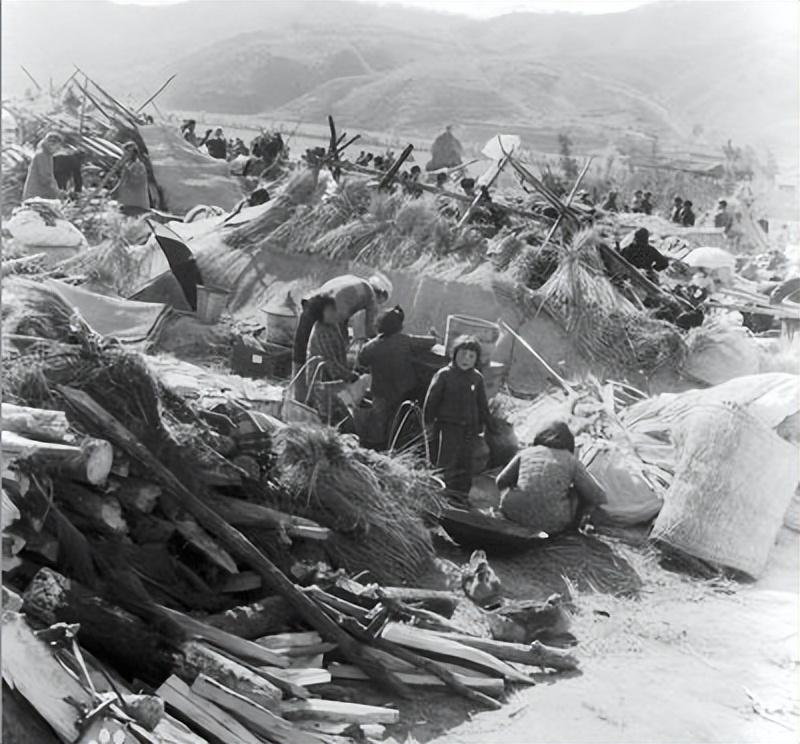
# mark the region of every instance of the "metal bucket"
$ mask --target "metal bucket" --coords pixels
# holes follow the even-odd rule
[[[297,308],[290,292],[281,303],[274,303],[267,306],[264,310],[266,317],[266,342],[287,347],[293,346],[295,332],[299,319]]]
[[[445,342],[445,353],[449,359],[452,355],[452,351],[456,341],[461,335],[472,335],[479,341],[481,348],[481,360],[483,364],[487,365],[494,351],[494,347],[500,336],[500,329],[497,324],[478,318],[460,315],[450,315],[447,319]]]
[[[219,287],[199,285],[197,287],[197,309],[196,313],[199,320],[205,324],[214,324],[219,321],[228,301],[230,290]]]

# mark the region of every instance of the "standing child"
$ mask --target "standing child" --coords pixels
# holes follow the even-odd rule
[[[484,427],[492,426],[483,376],[478,370],[481,351],[479,343],[473,336],[462,336],[457,339],[450,364],[436,373],[431,382],[424,405],[424,416],[426,423],[434,423],[434,433],[435,463],[442,471],[447,489],[464,494],[469,493],[472,483],[472,462],[473,452],[477,439]]]

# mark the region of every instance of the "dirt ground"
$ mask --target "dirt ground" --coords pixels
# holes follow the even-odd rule
[[[573,629],[580,642],[577,651],[582,661],[582,673],[568,678],[561,676],[513,693],[502,711],[470,713],[457,701],[438,695],[416,705],[405,741],[432,744],[519,744],[530,742],[670,742],[745,742],[778,744],[798,741],[798,580],[800,573],[800,535],[783,529],[765,577],[755,584],[738,584],[724,580],[702,581],[664,571],[650,558],[629,556],[645,582],[639,599],[620,599],[598,594],[580,594],[575,601],[578,607]]]

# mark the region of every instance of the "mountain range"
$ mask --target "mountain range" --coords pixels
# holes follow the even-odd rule
[[[18,65],[24,65],[42,85],[63,82],[76,64],[122,99],[141,102],[171,73],[177,77],[158,99],[160,108],[263,116],[279,120],[323,123],[330,112],[346,128],[431,137],[451,122],[465,141],[478,141],[500,130],[517,132],[533,149],[554,150],[558,132],[568,132],[577,149],[597,149],[632,136],[691,147],[693,142],[751,144],[761,150],[769,147],[779,159],[796,158],[799,97],[797,6],[790,2],[656,2],[623,12],[602,15],[516,13],[483,20],[392,5],[334,0],[272,0],[268,2],[202,0],[155,7],[69,0],[30,2],[7,0],[2,4],[3,95],[15,94],[31,84]]]

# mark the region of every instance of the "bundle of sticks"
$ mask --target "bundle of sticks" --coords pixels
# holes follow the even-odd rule
[[[283,539],[325,538],[317,525],[222,493],[198,495],[139,437],[84,390],[57,385],[56,391],[70,413],[20,407],[4,408],[3,449],[11,461],[3,477],[4,494],[15,507],[13,524],[4,524],[3,545],[21,561],[4,575],[3,678],[16,712],[30,731],[37,726],[67,741],[108,740],[130,742],[341,742],[381,737],[385,726],[399,721],[398,708],[340,701],[336,685],[348,684],[371,694],[376,683],[392,702],[409,697],[414,686],[443,687],[479,706],[497,708],[508,685],[533,684],[533,669],[570,670],[578,665],[570,654],[538,644],[507,643],[463,634],[447,617],[456,600],[446,594],[366,586],[347,577],[279,567],[266,553]],[[182,593],[150,567],[168,559],[183,581],[193,583],[196,591]],[[255,520],[272,531],[272,539],[252,540],[237,527]],[[177,560],[159,542],[167,532],[183,543],[187,557]],[[255,593],[259,601],[240,607],[211,601],[227,592],[240,600]],[[217,572],[218,582],[209,587],[210,566]],[[204,597],[202,609],[188,595]],[[206,561],[200,577],[198,560]]]

